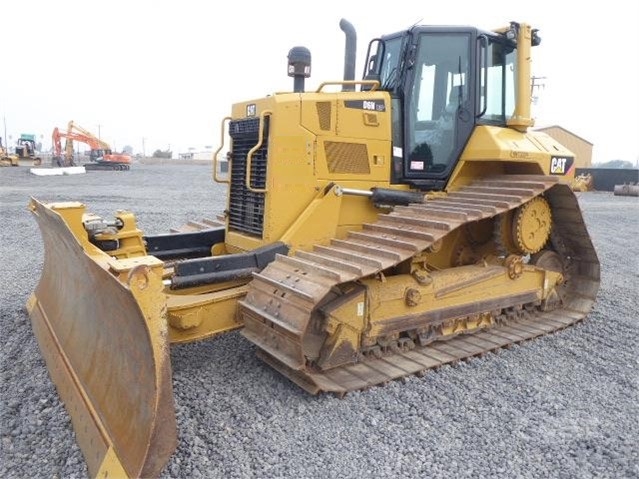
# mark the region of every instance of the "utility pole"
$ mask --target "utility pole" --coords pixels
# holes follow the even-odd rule
[[[540,76],[532,76],[531,81],[531,97],[533,104],[537,104],[539,97],[539,90],[544,89],[545,87],[545,83],[546,77]]]
[[[145,142],[146,138],[144,137],[142,137],[142,146],[143,154],[143,158],[146,158],[145,147]]]

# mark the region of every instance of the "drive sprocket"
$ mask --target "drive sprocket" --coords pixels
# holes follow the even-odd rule
[[[550,206],[546,199],[541,196],[538,196],[517,208],[513,217],[512,226],[513,241],[516,248],[523,254],[533,254],[538,252],[545,246],[549,239],[552,227],[552,219]]]

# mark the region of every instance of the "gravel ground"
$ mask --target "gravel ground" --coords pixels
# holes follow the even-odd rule
[[[421,378],[415,377],[339,399],[330,395],[310,396],[255,358],[254,347],[235,332],[210,341],[172,347],[172,364],[180,444],[161,477],[357,478],[378,477],[639,478],[638,310],[639,288],[639,199],[614,196],[610,193],[584,193],[579,199],[602,264],[602,283],[597,304],[588,319],[573,328],[455,366],[446,366]],[[2,331],[0,402],[0,478],[86,477],[87,471],[67,414],[44,367],[24,306],[39,277],[43,253],[37,224],[26,208],[30,195],[42,200],[81,200],[91,211],[110,218],[117,208],[135,211],[140,227],[148,234],[162,233],[189,220],[214,215],[224,209],[225,188],[212,183],[208,166],[136,165],[128,172],[90,172],[85,175],[40,178],[29,174],[27,167],[0,169],[0,218],[3,232],[0,247],[0,327]]]

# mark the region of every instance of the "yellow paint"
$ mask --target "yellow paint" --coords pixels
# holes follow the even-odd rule
[[[552,157],[570,157],[574,156],[571,152],[545,133],[533,131],[524,133],[511,129],[484,125],[475,128],[459,161],[454,170],[448,185],[448,190],[454,190],[471,182],[479,177],[492,175],[509,174],[551,175]],[[574,177],[574,168],[561,175],[557,175],[562,182],[570,183]]]
[[[370,321],[363,333],[366,337],[373,338],[379,336],[386,328],[389,321],[398,318],[418,317],[422,314],[461,305],[470,305],[490,299],[506,298],[514,295],[533,292],[539,301],[546,297],[560,278],[560,273],[544,271],[531,265],[525,265],[521,276],[514,280],[509,278],[507,268],[497,265],[473,265],[430,272],[433,282],[422,285],[410,275],[401,275],[386,277],[385,283],[372,279],[367,279],[362,282],[367,286],[369,295],[369,315]],[[417,305],[409,306],[405,300],[405,294],[408,289],[414,289],[420,292],[421,300]],[[470,321],[471,328],[477,327],[476,322]]]
[[[354,361],[360,348],[360,341],[361,333],[368,319],[364,316],[366,299],[364,288],[355,287],[340,300],[322,309],[327,318],[324,329],[328,333],[329,337],[322,347],[318,364],[321,368],[330,368],[331,366]]]
[[[527,128],[534,125],[534,121],[531,116],[531,88],[530,84],[531,72],[531,49],[532,31],[531,26],[525,23],[520,23],[517,33],[517,66],[515,90],[516,94],[515,110],[512,117],[507,122],[508,126],[520,131],[525,132]]]
[[[122,464],[118,458],[112,446],[110,446],[105,455],[95,476],[95,479],[121,479],[130,477],[126,472]]]
[[[300,233],[305,228],[313,229],[317,218],[318,199],[328,196],[323,192],[334,184],[347,188],[369,190],[374,186],[407,190],[407,185],[390,185],[387,160],[390,156],[391,119],[389,94],[372,91],[367,93],[341,92],[304,93],[304,101],[297,93],[283,93],[233,105],[232,117],[236,119],[245,118],[248,106],[255,105],[255,114],[259,119],[264,115],[277,119],[269,123],[268,156],[277,160],[268,162],[267,184],[264,190],[264,228],[261,238],[229,231],[226,240],[228,251],[246,251],[286,238],[290,239],[292,249],[303,249],[314,235]],[[338,231],[361,227],[362,223],[375,217],[376,211],[365,198],[348,198],[325,219],[329,230]],[[385,100],[386,112],[370,112],[375,115],[374,125],[360,109],[346,108],[344,101],[353,98],[362,99],[363,94],[368,100]],[[336,167],[338,171],[329,171],[329,163]],[[305,223],[299,218],[308,218],[310,222]],[[328,236],[323,232],[319,239]],[[245,175],[244,171],[234,173]]]
[[[193,295],[168,295],[166,300],[169,325],[169,338],[172,343],[178,343],[187,342],[212,336],[239,328],[243,325],[238,322],[236,313],[238,301],[246,295],[247,285],[242,285],[213,293]]]

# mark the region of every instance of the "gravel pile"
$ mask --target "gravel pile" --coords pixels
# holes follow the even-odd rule
[[[464,477],[540,478],[639,477],[639,347],[638,303],[639,297],[639,199],[603,193],[584,193],[579,200],[602,265],[602,283],[597,303],[588,319],[571,329],[455,366],[445,366],[420,378],[414,377],[340,399],[329,395],[311,396],[256,359],[254,346],[235,332],[210,341],[172,347],[172,366],[180,445],[161,477],[208,478],[251,477],[267,478]],[[0,219],[3,231],[0,246],[0,328],[2,332],[0,400],[0,478],[86,477],[87,470],[65,409],[59,400],[39,352],[24,305],[39,279],[43,255],[40,234],[27,208],[30,195],[42,200],[80,200],[93,212],[110,218],[117,208],[135,211],[140,227],[148,234],[162,233],[191,219],[211,217],[225,209],[225,188],[212,183],[209,166],[135,165],[130,172],[92,172],[78,176],[34,177],[26,167],[0,169]]]

